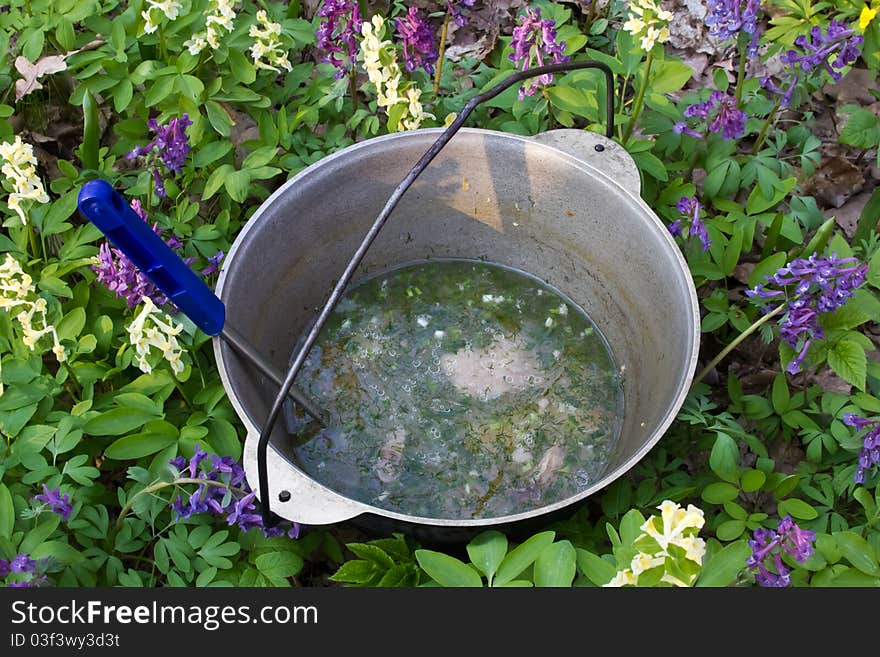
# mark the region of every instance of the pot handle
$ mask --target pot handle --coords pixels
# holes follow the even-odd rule
[[[206,334],[213,336],[220,334],[225,322],[225,305],[212,291],[168,245],[153,231],[147,222],[141,219],[118,192],[105,180],[91,180],[83,185],[78,196],[78,208],[87,219],[101,230],[108,240],[128,257],[136,267]]]

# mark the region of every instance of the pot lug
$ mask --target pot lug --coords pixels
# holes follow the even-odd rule
[[[267,452],[267,467],[271,500],[271,510],[280,517],[305,525],[328,525],[351,519],[363,513],[367,508],[362,504],[338,494],[316,482],[281,456],[270,443]],[[244,447],[243,461],[249,486],[259,495],[257,456],[258,433],[249,431]]]
[[[591,131],[575,129],[557,129],[540,133],[530,138],[535,141],[553,147],[575,157],[601,171],[627,190],[640,196],[641,180],[638,168],[629,153],[619,144],[600,134]]]

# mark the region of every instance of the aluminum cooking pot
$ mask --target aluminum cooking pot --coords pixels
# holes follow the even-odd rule
[[[274,513],[305,525],[324,525],[347,521],[371,531],[401,531],[432,542],[464,540],[484,529],[527,530],[557,517],[628,471],[660,440],[684,402],[697,364],[700,322],[696,292],[686,262],[664,224],[639,196],[639,175],[633,160],[618,144],[598,134],[580,130],[555,130],[530,138],[482,129],[460,129],[407,191],[359,265],[351,284],[402,263],[433,258],[483,259],[529,272],[566,294],[585,310],[607,339],[622,370],[625,407],[620,436],[604,474],[579,494],[523,513],[477,519],[416,517],[379,508],[336,492],[300,469],[291,439],[280,422],[272,429],[266,453],[267,485]],[[222,266],[216,291],[226,308],[227,318],[277,372],[287,369],[293,346],[308,328],[391,192],[443,130],[423,129],[368,139],[321,159],[285,183],[260,206],[240,232]],[[227,340],[215,339],[214,348],[222,382],[247,431],[243,460],[250,486],[258,491],[257,442],[278,386],[239,354]]]

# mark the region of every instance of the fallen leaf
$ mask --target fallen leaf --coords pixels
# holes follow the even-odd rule
[[[18,56],[15,61],[15,67],[24,78],[15,81],[15,100],[17,101],[32,92],[44,87],[38,80],[41,77],[66,70],[67,66],[66,61],[67,55],[52,55],[41,58],[33,63],[23,56]]]

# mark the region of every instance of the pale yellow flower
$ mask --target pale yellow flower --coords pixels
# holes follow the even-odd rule
[[[255,39],[254,43],[251,47],[250,52],[256,68],[279,72],[282,68],[288,71],[292,70],[292,65],[289,61],[287,51],[283,49],[283,45],[280,39],[282,29],[280,24],[270,21],[265,10],[261,10],[256,13],[257,24],[251,25],[249,32],[249,36]]]
[[[640,48],[646,52],[650,51],[658,43],[665,43],[670,37],[668,24],[674,17],[672,13],[664,9],[654,0],[632,0],[628,8],[628,19],[623,26],[623,30],[632,34],[639,44]]]
[[[7,206],[18,214],[23,225],[27,225],[26,207],[22,205],[23,201],[46,203],[50,200],[36,171],[37,161],[34,155],[32,146],[22,141],[21,136],[16,136],[13,142],[6,142],[0,143],[0,156],[3,160],[3,165],[0,169],[12,186],[13,190],[7,199]]]
[[[659,557],[650,555],[643,553],[639,553],[632,559],[630,570],[634,576],[638,576],[643,572],[664,564],[665,560],[662,556]]]
[[[8,312],[19,324],[22,335],[22,344],[34,351],[40,339],[47,335],[51,335],[53,340],[52,350],[59,362],[66,360],[66,353],[60,342],[54,325],[47,323],[47,302],[43,297],[36,297],[36,289],[31,276],[24,272],[17,260],[7,253],[4,261],[0,266],[0,308]],[[0,395],[4,394],[2,380],[0,380]],[[11,313],[14,308],[17,313]]]
[[[183,326],[175,323],[171,317],[159,310],[149,297],[145,296],[142,299],[142,306],[128,326],[129,342],[135,349],[135,363],[144,373],[150,373],[152,368],[148,360],[153,348],[158,349],[162,356],[169,364],[175,373],[180,373],[185,369],[180,357],[184,351],[175,337],[182,331]]]
[[[605,587],[612,587],[633,586],[637,583],[637,579],[630,570],[626,569],[620,571],[607,583],[602,586]]]

